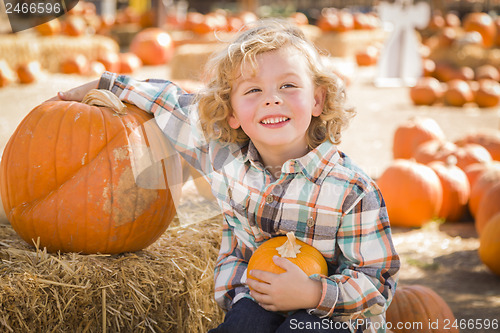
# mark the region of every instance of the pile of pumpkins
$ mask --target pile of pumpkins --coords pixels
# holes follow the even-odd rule
[[[147,28],[143,35],[139,36],[129,52],[124,52],[108,50],[102,50],[92,59],[79,52],[69,52],[61,58],[59,70],[60,73],[93,76],[98,76],[106,71],[129,74],[134,72],[146,64],[164,63],[172,57],[173,51],[173,45],[170,35],[161,29]],[[95,5],[90,2],[80,1],[66,14],[61,18],[56,18],[32,28],[33,32],[42,37],[44,41],[51,42],[51,37],[58,36],[76,37],[91,36],[95,34],[108,35],[110,27],[123,21],[126,15],[121,12],[114,18],[97,15]],[[20,63],[13,67],[5,59],[0,59],[0,88],[13,83],[29,84],[40,80],[43,75],[44,69],[40,62],[36,60]],[[154,61],[150,61],[151,54],[155,54]]]
[[[464,16],[463,21],[455,14],[449,13],[444,16],[434,15],[427,29],[422,32],[423,74],[414,87],[410,87],[410,98],[415,105],[433,105],[438,103],[456,107],[461,107],[467,105],[476,105],[481,108],[494,107],[500,103],[500,60],[497,52],[500,45],[500,19],[481,12],[471,12]],[[460,63],[460,58],[467,58],[467,52],[477,53],[472,60],[461,60],[465,63]],[[452,53],[456,59],[449,59]]]
[[[106,50],[99,53],[96,59],[90,59],[82,53],[72,53],[67,55],[60,63],[60,72],[64,74],[74,74],[83,75],[91,77],[100,75],[105,71],[110,71],[118,73],[130,74],[142,67],[143,63],[141,59],[133,52],[117,52]],[[38,81],[44,76],[44,69],[39,60],[33,60],[21,63],[13,68],[4,59],[0,59],[0,88],[14,83],[27,84],[33,83]]]
[[[466,219],[468,212],[474,219],[475,227],[480,239],[480,258],[494,272],[500,276],[500,204],[500,131],[492,131],[470,133],[453,142],[449,141],[436,121],[427,117],[413,117],[398,126],[394,134],[393,150],[394,160],[383,172],[377,181],[386,202],[390,221],[393,226],[418,227],[436,218],[449,222]]]

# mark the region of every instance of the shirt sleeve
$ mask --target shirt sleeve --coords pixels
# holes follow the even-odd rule
[[[248,257],[252,254],[244,245],[239,245],[235,233],[235,229],[230,226],[225,220],[223,223],[221,246],[218,259],[214,270],[215,280],[215,299],[218,305],[225,310],[230,309],[233,304],[244,297],[251,298],[248,287],[246,284],[246,275],[248,263],[248,258],[246,259],[244,253],[248,252]]]
[[[200,124],[197,106],[193,101],[193,95],[187,93],[171,81],[155,79],[151,79],[140,81],[128,76],[106,72],[100,77],[99,88],[109,89],[123,101],[132,104],[145,111],[154,115],[156,123],[169,140],[173,147],[186,161],[204,174],[208,174],[212,171],[208,156],[209,145],[203,134]]]
[[[333,275],[327,276],[314,275],[311,278],[321,281],[323,288],[322,297],[320,303],[316,309],[309,309],[310,313],[323,317],[333,316],[341,320],[346,320],[372,317],[383,314],[391,302],[396,286],[400,264],[400,260],[393,246],[388,217],[384,201],[376,184],[372,184],[371,189],[365,193],[361,193],[354,188],[347,196],[344,206],[344,215],[337,234],[337,241],[340,252],[338,263],[338,267]]]

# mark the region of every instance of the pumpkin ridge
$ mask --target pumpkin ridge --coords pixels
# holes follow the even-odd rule
[[[67,112],[75,102],[72,102],[68,104],[67,103],[66,107],[62,113],[63,115],[60,120],[56,135],[56,139],[54,145],[54,155],[57,155],[57,150],[55,149],[58,145],[60,138],[60,133],[64,118],[68,116],[69,112]],[[55,214],[55,222],[56,226],[55,231],[58,242],[59,243],[59,247],[64,248],[63,242],[59,233],[60,225],[59,214]],[[56,188],[59,188],[58,176],[57,157],[54,160],[54,177],[56,181]],[[56,207],[56,211],[59,211],[58,203],[60,202],[59,197],[59,191],[56,191],[55,194],[56,199],[55,202]],[[51,108],[44,114],[49,114]],[[52,106],[54,107],[57,105],[55,104]],[[30,142],[31,145],[31,139]],[[48,196],[43,196],[46,197]]]
[[[71,102],[66,104],[58,125],[57,129],[57,133],[55,135],[56,139],[54,143],[53,149],[55,155],[56,150],[54,148],[57,147],[59,139],[59,135],[61,127],[62,121],[67,115],[67,111],[75,102]],[[49,109],[42,113],[36,124],[38,124],[43,118],[48,116],[52,116],[51,112],[53,108],[55,108],[57,104],[55,102]],[[58,241],[61,246],[62,242],[59,232],[59,221],[58,214],[56,214],[55,222],[56,226],[56,236]],[[31,212],[30,217],[29,223],[33,228],[36,234],[41,234],[38,232],[36,232],[37,228],[36,224],[34,223],[33,214]],[[57,183],[57,167],[54,163],[54,177],[57,189],[59,187]],[[28,153],[32,148],[32,140],[29,140],[29,144]],[[59,211],[59,207],[56,207],[56,211]],[[29,152],[27,157],[32,156]],[[56,192],[56,199],[58,199],[58,196]],[[28,160],[28,165],[32,165],[31,164]],[[35,202],[40,202],[40,199]],[[28,170],[32,170],[30,167]],[[47,196],[43,196],[44,199]],[[56,206],[58,201],[56,200]],[[30,209],[30,212],[34,211]],[[28,179],[30,178],[28,175]]]
[[[3,201],[4,208],[9,208],[5,210],[5,211],[9,220],[15,226],[16,222],[12,220],[11,213],[13,208],[11,203],[14,202],[15,198],[13,195],[14,191],[12,187],[6,186],[7,182],[5,178],[9,171],[12,166],[10,163],[2,163],[3,168],[2,173],[2,188],[6,187],[9,207],[5,207],[6,203]],[[6,146],[6,150],[3,154],[2,161],[7,160],[11,160],[14,153],[11,143],[19,136],[23,125],[25,125],[28,121],[27,119],[23,119],[21,123],[16,129]],[[27,174],[24,175],[27,179],[29,171],[26,167]],[[34,227],[30,223],[30,227],[34,232]],[[23,231],[20,233],[26,237],[26,233]],[[41,118],[41,114],[39,112],[39,118]],[[7,151],[7,157],[5,154]],[[29,149],[26,150],[29,151]]]

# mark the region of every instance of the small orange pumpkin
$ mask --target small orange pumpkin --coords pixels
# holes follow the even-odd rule
[[[465,80],[458,78],[451,80],[447,82],[447,87],[444,92],[443,97],[444,102],[448,105],[458,107],[462,107],[467,103],[474,102],[474,95],[471,87]]]
[[[435,172],[429,167],[411,160],[397,159],[384,171],[377,181],[379,187],[386,203],[389,217],[391,224],[395,226],[415,227],[419,227],[428,222],[437,216],[439,212],[443,198],[443,191],[441,183]]]
[[[136,177],[142,175],[134,169],[137,148],[143,153],[155,143],[155,154],[164,154],[161,129],[148,126],[147,145],[137,145],[131,140],[143,133],[147,122],[152,119],[151,115],[131,105],[127,105],[121,112],[114,108],[89,105],[82,103],[62,101],[50,101],[37,106],[27,115],[12,135],[4,150],[0,167],[0,186],[2,201],[6,215],[15,231],[27,242],[31,244],[38,239],[41,248],[46,247],[49,252],[116,253],[140,250],[154,242],[165,231],[175,214],[174,202],[165,176],[170,167],[180,171],[180,161],[172,159],[169,164],[159,161],[158,183],[145,188],[139,186]],[[93,90],[86,97],[111,106],[120,103],[108,103],[111,96],[117,99],[112,93]],[[153,165],[154,160],[141,161]]]
[[[484,227],[483,231],[480,236],[480,242],[478,251],[481,261],[495,274],[500,276],[500,213],[498,213],[489,220]]]
[[[163,29],[151,27],[153,28],[146,28],[135,35],[130,44],[130,51],[136,54],[140,58],[144,65],[159,65],[167,63],[170,61],[174,54],[174,43],[170,34]]]
[[[416,85],[410,88],[410,97],[415,105],[431,105],[439,101],[443,94],[443,89],[440,82],[436,78],[428,76],[425,76],[418,79]]]
[[[280,256],[286,258],[298,266],[309,276],[315,274],[328,275],[328,269],[326,261],[322,255],[318,250],[304,242],[296,239],[293,232],[289,232],[286,236],[280,236],[269,239],[258,247],[249,260],[247,270],[247,278],[256,279],[250,275],[250,271],[255,270],[261,270],[277,274],[285,273],[285,270],[273,263],[273,256]]]
[[[387,322],[392,324],[392,330],[396,333],[413,333],[417,331],[420,333],[458,333],[458,329],[452,325],[447,328],[447,323],[454,323],[455,317],[452,311],[444,299],[433,290],[428,287],[418,285],[398,286],[393,299],[393,300],[386,313]],[[429,323],[436,323],[435,327],[431,327]],[[419,325],[416,331],[416,325]]]
[[[500,102],[500,83],[492,79],[482,78],[478,83],[478,87],[474,94],[474,100],[479,107],[484,108],[488,108],[497,106]]]

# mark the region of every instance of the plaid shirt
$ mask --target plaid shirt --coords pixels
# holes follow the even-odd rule
[[[385,328],[377,326],[385,322],[385,311],[391,300],[395,290],[400,262],[392,243],[390,226],[384,201],[376,184],[331,142],[327,141],[301,158],[289,160],[282,166],[279,178],[274,178],[261,163],[258,152],[250,140],[247,144],[226,144],[216,141],[207,142],[201,133],[196,106],[191,103],[191,97],[171,82],[160,80],[137,81],[129,77],[105,73],[101,81],[121,99],[154,114],[159,126],[180,154],[209,180],[214,194],[222,210],[224,219],[221,247],[215,271],[215,299],[222,308],[226,309],[243,297],[251,297],[245,281],[247,264],[252,254],[260,244],[272,237],[293,231],[297,238],[313,246],[322,253],[328,264],[329,276],[314,275],[310,277],[322,282],[322,299],[316,309],[308,309],[310,313],[343,321],[364,318],[365,331],[385,332]]]

